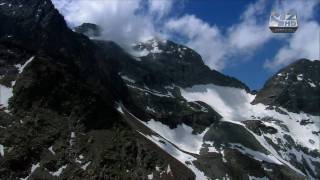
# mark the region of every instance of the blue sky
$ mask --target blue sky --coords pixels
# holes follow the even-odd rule
[[[254,54],[249,56],[239,57],[234,57],[230,58],[230,62],[234,62],[225,66],[221,71],[225,74],[236,77],[247,84],[251,89],[260,89],[266,81],[269,78],[277,71],[283,66],[277,67],[273,69],[268,69],[264,66],[266,59],[272,59],[277,53],[280,48],[285,44],[283,39],[281,40],[272,40],[263,44],[263,47],[255,50]],[[252,4],[257,2],[254,0],[231,0],[227,1],[215,0],[192,0],[186,2],[184,8],[184,12],[178,12],[181,13],[194,14],[199,18],[208,23],[219,27],[223,33],[228,30],[229,27],[235,24],[240,23],[241,16],[246,9]],[[265,7],[265,13],[261,16],[267,20],[268,20],[271,9],[275,9],[272,5],[278,2],[269,1]],[[315,13],[314,19],[319,22],[319,14]],[[320,9],[319,6],[315,6],[316,11]],[[288,40],[292,35],[287,35]],[[266,25],[265,27],[267,30],[268,28]]]
[[[100,1],[84,0],[80,1],[74,0],[53,0],[54,4],[63,15],[70,26],[75,26],[85,22],[96,23],[104,29],[102,38],[115,41],[123,47],[128,48],[133,43],[147,40],[154,37],[170,39],[190,47],[198,52],[209,67],[239,79],[245,83],[252,89],[260,89],[268,78],[278,70],[300,58],[319,59],[319,24],[320,14],[315,12],[320,10],[320,0],[282,0],[281,7],[278,0],[163,0],[108,0]],[[267,25],[270,13],[273,9],[296,10],[299,18],[299,30],[293,34],[272,34]]]
[[[245,10],[248,5],[255,2],[255,0],[231,0],[227,1],[215,0],[202,0],[198,1],[194,0],[186,3],[185,7],[185,11],[191,14],[196,14],[197,16],[205,21],[218,26],[225,30],[237,22],[239,22],[240,17]],[[265,69],[263,65],[265,60],[271,58],[277,52],[277,48],[281,47],[278,42],[266,43],[265,48],[260,49],[251,57],[244,62],[231,64],[226,66],[222,71],[222,73],[235,77],[242,81],[246,84],[252,89],[260,89],[269,77],[275,72],[270,71],[272,70]],[[236,58],[232,62],[237,62]],[[265,18],[269,18],[267,15]]]

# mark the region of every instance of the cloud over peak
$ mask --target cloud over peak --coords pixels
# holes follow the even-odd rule
[[[182,1],[175,0],[82,0],[53,0],[56,7],[64,16],[69,25],[73,27],[85,22],[95,23],[101,26],[103,30],[103,39],[115,41],[124,47],[128,46],[139,41],[145,41],[154,37],[174,39],[178,39],[188,46],[196,50],[202,57],[205,63],[211,68],[221,70],[225,68],[226,64],[233,63],[231,59],[249,59],[254,54],[257,49],[263,48],[265,44],[271,41],[280,41],[284,44],[273,58],[266,60],[265,67],[272,70],[277,69],[299,58],[319,59],[318,49],[319,50],[319,24],[315,19],[315,9],[320,3],[318,0],[310,0],[306,1],[300,0],[283,1],[281,5],[275,1],[260,0],[248,5],[240,17],[239,20],[225,30],[211,23],[205,21],[193,14],[186,12],[177,16],[171,16],[176,12],[177,3]],[[272,9],[289,10],[294,9],[298,12],[300,28],[294,35],[272,34],[268,28],[268,22],[270,13]],[[186,4],[188,0],[183,0]]]

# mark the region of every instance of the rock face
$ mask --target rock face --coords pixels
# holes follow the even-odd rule
[[[101,41],[88,38],[99,34],[87,32],[100,29],[94,24],[83,24],[74,32],[68,28],[63,18],[49,0],[0,0],[0,36],[0,179],[166,179],[221,179],[225,178],[238,179],[307,179],[319,179],[320,153],[314,147],[318,146],[319,128],[318,116],[290,112],[282,107],[291,108],[282,104],[276,104],[260,101],[270,106],[250,104],[254,97],[247,86],[238,80],[224,75],[205,66],[199,54],[191,49],[168,40],[155,39],[134,45],[131,50],[125,50],[113,42]],[[314,75],[317,71],[312,71],[312,75],[303,74],[307,78],[304,84],[319,83]],[[262,99],[265,90],[261,90],[256,97],[255,103]],[[305,112],[304,105],[309,106],[309,99],[305,99],[305,104],[296,108]],[[305,135],[302,139],[300,131]],[[291,88],[294,93],[295,86]]]
[[[279,106],[284,107],[291,111],[296,112],[302,111],[308,113],[318,115],[320,114],[320,61],[312,61],[305,59],[301,59],[285,68],[281,70],[267,81],[262,90],[258,93],[256,98],[252,103],[263,103],[272,106]]]
[[[102,31],[100,27],[95,24],[89,23],[83,23],[83,24],[75,28],[75,31],[79,33],[83,34],[89,37],[97,37],[101,36],[101,31]]]
[[[133,62],[121,62],[122,72],[129,77],[131,77],[137,81],[137,83],[143,83],[150,87],[159,88],[169,85],[175,84],[176,86],[187,87],[197,84],[204,84],[213,83],[219,85],[236,87],[245,89],[249,92],[249,88],[245,84],[234,78],[226,76],[214,70],[210,70],[203,62],[201,56],[193,50],[185,46],[177,44],[171,41],[167,40],[152,39],[152,40],[137,44],[133,47],[132,54],[137,61]],[[136,67],[139,70],[131,69],[132,66]]]
[[[0,0],[0,19],[2,24],[0,28],[1,96],[0,129],[0,179],[15,179],[19,178],[40,179],[89,179],[112,179],[117,178],[130,179],[144,179],[149,175],[169,179],[175,176],[185,176],[186,180],[194,177],[192,172],[175,159],[164,153],[156,146],[148,142],[126,123],[115,109],[116,101],[131,104],[127,88],[118,74],[117,65],[105,56],[111,52],[105,52],[83,35],[75,33],[68,28],[63,18],[49,0]],[[166,171],[171,164],[170,171]]]

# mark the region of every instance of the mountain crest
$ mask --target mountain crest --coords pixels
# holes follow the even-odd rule
[[[301,59],[282,69],[269,79],[266,83],[261,91],[259,91],[253,103],[262,103],[273,106],[281,106],[286,108],[294,112],[304,111],[305,112],[319,115],[320,113],[319,108],[320,110],[320,61],[317,60],[311,61],[307,59]]]

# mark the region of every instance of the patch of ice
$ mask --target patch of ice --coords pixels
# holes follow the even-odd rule
[[[48,172],[53,176],[57,176],[58,177],[62,174],[63,170],[67,168],[67,165],[63,165],[65,166],[61,166],[57,171],[53,172]]]

